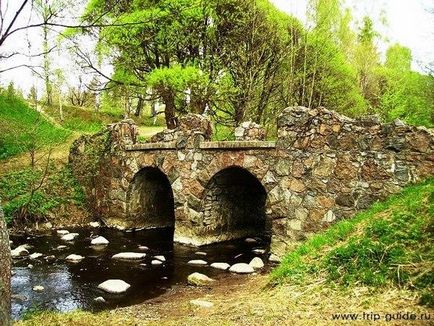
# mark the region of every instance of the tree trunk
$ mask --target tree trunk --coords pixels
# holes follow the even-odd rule
[[[175,100],[174,95],[170,92],[165,92],[162,97],[165,105],[165,118],[166,124],[168,129],[175,129],[177,125],[177,122],[175,114],[175,108],[176,110],[175,104]]]
[[[2,209],[0,206],[0,325],[10,325],[11,294],[10,280],[11,276],[11,259],[8,234],[5,223]]]
[[[138,99],[138,101],[135,112],[135,116],[139,117],[143,109],[144,105],[144,99],[140,96]]]
[[[43,57],[44,63],[44,78],[46,91],[47,101],[47,105],[52,105],[52,86],[50,78],[50,64],[48,40],[48,26],[44,25],[43,30],[43,47],[44,53]]]

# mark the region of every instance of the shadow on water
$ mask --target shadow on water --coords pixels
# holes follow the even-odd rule
[[[52,310],[63,312],[78,309],[95,311],[139,303],[162,294],[173,285],[187,284],[187,276],[191,273],[198,271],[213,277],[226,272],[214,269],[208,266],[191,266],[186,263],[192,259],[202,259],[208,262],[226,262],[230,264],[238,262],[249,262],[254,256],[265,258],[266,254],[256,255],[251,250],[256,247],[268,250],[268,243],[248,244],[241,240],[232,241],[196,248],[173,243],[173,229],[158,229],[130,232],[101,228],[102,229],[80,228],[82,229],[67,229],[80,235],[72,242],[62,241],[56,233],[31,237],[21,236],[11,236],[15,247],[22,244],[31,244],[30,253],[40,253],[44,255],[38,259],[22,258],[14,261],[12,284],[13,297],[12,314],[15,319],[22,317],[25,312],[33,309]],[[97,285],[108,279],[121,279],[130,284],[130,288],[125,294],[119,295],[108,294],[98,289]],[[114,254],[128,251],[147,253],[144,260],[131,262],[111,259]],[[98,235],[104,236],[111,242],[103,248],[96,249],[90,245],[90,240]],[[64,260],[70,254],[78,254],[85,257],[80,263],[69,263]],[[161,265],[151,265],[154,255],[164,255],[167,261]],[[35,284],[45,287],[43,292],[32,291]],[[107,303],[94,302],[95,298],[102,296]],[[137,246],[147,246],[150,250],[140,251]],[[205,252],[206,256],[196,254],[197,251]],[[61,245],[67,245],[62,249],[56,249]],[[47,256],[53,256],[47,260]]]

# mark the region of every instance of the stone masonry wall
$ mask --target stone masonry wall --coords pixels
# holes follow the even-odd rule
[[[272,236],[272,252],[280,254],[295,243],[341,219],[346,218],[399,190],[408,183],[417,181],[434,174],[434,134],[426,129],[407,126],[399,121],[389,124],[381,124],[374,118],[353,120],[322,108],[311,110],[301,107],[285,109],[278,119],[278,138],[275,147],[260,141],[221,142],[213,143],[203,139],[190,141],[196,134],[187,135],[186,141],[166,144],[136,144],[129,136],[123,144],[122,138],[111,142],[109,151],[102,155],[94,174],[100,176],[99,182],[94,182],[87,193],[95,194],[90,206],[111,225],[127,227],[141,227],[140,223],[131,221],[127,213],[127,195],[135,175],[144,167],[156,167],[167,176],[173,191],[175,217],[175,240],[195,244],[204,244],[231,238],[231,234],[209,234],[210,225],[219,223],[218,217],[213,221],[209,219],[209,190],[212,186],[212,177],[228,167],[238,167],[246,170],[261,183],[267,194],[265,206],[266,225]],[[80,181],[84,169],[75,168],[80,161],[82,168],[89,141],[78,151],[79,142],[72,148],[70,161]],[[123,130],[133,125],[122,122],[115,130]],[[219,200],[218,195],[212,200]]]

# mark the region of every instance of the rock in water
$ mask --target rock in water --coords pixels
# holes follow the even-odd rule
[[[264,264],[261,258],[257,257],[256,257],[252,259],[249,264],[253,269],[260,269],[264,267]]]
[[[226,270],[230,268],[230,265],[227,263],[220,262],[216,262],[209,265],[213,268],[214,268],[222,270]]]
[[[265,253],[265,249],[256,248],[251,251],[255,254],[260,255],[261,255]]]
[[[155,259],[151,261],[151,265],[159,265],[163,264],[163,262],[159,260]]]
[[[99,297],[94,298],[94,302],[101,303],[106,303],[106,300],[102,297],[101,296]]]
[[[98,288],[109,293],[116,294],[124,293],[125,292],[130,288],[130,284],[129,284],[122,280],[118,279],[110,279],[98,285]]]
[[[165,262],[166,260],[164,256],[162,255],[158,255],[153,257],[154,258],[161,261],[161,262]]]
[[[215,280],[210,278],[207,276],[203,274],[196,272],[191,274],[188,277],[188,283],[192,285],[200,286],[204,286],[212,284]]]
[[[146,255],[145,253],[127,252],[121,252],[123,253],[119,253],[112,256],[113,259],[134,260],[139,260],[144,259]]]
[[[0,207],[0,325],[10,325],[11,294],[11,288],[10,284],[11,276],[11,264],[10,243],[2,208]]]
[[[41,292],[44,291],[44,287],[39,285],[33,287],[33,291],[37,292]]]
[[[244,241],[247,243],[252,244],[256,244],[257,242],[257,240],[253,238],[246,238]]]
[[[254,271],[253,267],[245,263],[236,263],[229,268],[229,271],[232,272],[240,274],[246,274],[253,273]]]
[[[198,251],[194,253],[197,255],[202,256],[207,256],[207,253],[206,252]]]
[[[27,256],[29,253],[27,249],[26,249],[24,245],[20,246],[18,246],[18,247],[12,250],[11,251],[11,256],[15,258],[18,257]]]
[[[62,236],[70,233],[68,232],[70,231],[64,230],[57,230],[57,234],[59,235],[63,235]]]
[[[100,227],[100,226],[99,222],[93,221],[95,222],[90,222],[89,225],[90,226],[94,228],[96,228]]]
[[[77,233],[70,233],[63,235],[61,238],[61,240],[66,241],[72,241],[77,237],[80,235]]]
[[[84,257],[80,255],[72,254],[68,256],[64,259],[70,262],[75,262],[73,263],[79,262],[84,259]]]
[[[207,265],[207,262],[203,260],[191,260],[187,262],[189,263],[187,264],[192,265]]]
[[[190,300],[190,304],[192,304],[192,305],[204,308],[211,308],[215,305],[213,303],[208,301],[202,300],[196,299],[198,300]]]
[[[91,245],[108,245],[109,243],[109,241],[105,238],[101,236],[98,236],[98,237],[92,240],[91,241]]]
[[[36,259],[41,257],[44,255],[41,253],[34,253],[30,255],[29,258],[32,259]]]

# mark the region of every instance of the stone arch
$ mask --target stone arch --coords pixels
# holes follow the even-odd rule
[[[130,184],[127,192],[126,211],[127,223],[136,227],[143,227],[147,228],[156,227],[162,228],[167,227],[173,228],[175,223],[174,206],[174,200],[172,188],[167,176],[157,167],[148,166],[141,169],[135,174]]]
[[[203,218],[200,233],[201,237],[207,238],[207,243],[234,239],[251,236],[267,236],[269,232],[269,228],[266,216],[266,206],[267,194],[265,189],[257,177],[246,169],[238,166],[231,166],[221,170],[212,176],[205,188],[203,199],[202,208]]]

